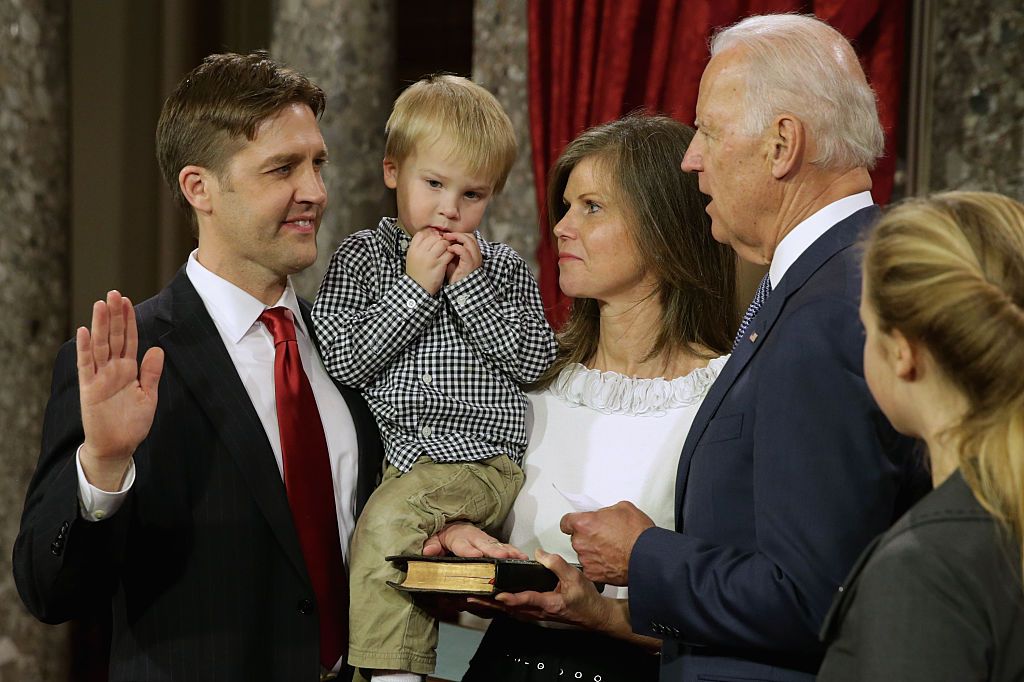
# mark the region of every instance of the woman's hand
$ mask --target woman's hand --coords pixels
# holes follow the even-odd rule
[[[608,598],[599,593],[595,584],[586,578],[580,570],[568,564],[560,555],[547,553],[538,549],[535,558],[555,573],[559,580],[559,584],[554,591],[541,593],[537,592],[500,593],[495,598],[509,615],[526,619],[556,621],[599,632],[634,643],[653,652],[659,651],[661,640],[636,634],[632,630],[627,601]],[[470,598],[471,603],[477,600]]]
[[[607,631],[607,624],[610,619],[609,613],[613,600],[604,598],[598,591],[594,583],[586,578],[579,569],[568,564],[560,555],[548,553],[538,549],[535,558],[555,573],[559,580],[555,590],[548,592],[529,591],[514,593],[499,593],[495,599],[504,606],[510,615],[531,620],[544,620],[562,622],[597,631]]]
[[[447,525],[425,541],[422,552],[423,556],[442,556],[450,553],[460,557],[483,557],[517,559],[529,559],[527,555],[512,545],[504,543],[473,525],[465,522],[454,522]]]

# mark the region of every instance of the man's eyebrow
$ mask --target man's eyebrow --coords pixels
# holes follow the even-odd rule
[[[269,166],[276,166],[294,164],[301,160],[302,155],[293,153],[285,153],[271,156],[264,160],[264,165]]]
[[[265,166],[275,166],[289,165],[299,163],[305,158],[305,155],[300,153],[282,153],[267,158],[264,163]],[[317,153],[316,158],[326,160],[328,155],[326,148]]]

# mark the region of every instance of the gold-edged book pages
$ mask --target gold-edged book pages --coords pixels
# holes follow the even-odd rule
[[[406,570],[406,575],[401,583],[387,583],[396,589],[414,592],[439,592],[457,594],[474,594],[491,595],[499,592],[542,591],[552,591],[559,582],[554,573],[536,561],[488,558],[446,557],[426,557],[411,555],[386,557],[400,568]]]

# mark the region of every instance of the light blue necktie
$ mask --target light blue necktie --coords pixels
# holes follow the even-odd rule
[[[735,337],[732,350],[735,351],[746,332],[750,324],[771,293],[772,289],[771,282],[767,273],[761,281],[749,306],[743,317],[742,321]]]

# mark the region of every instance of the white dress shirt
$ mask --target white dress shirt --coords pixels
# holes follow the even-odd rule
[[[282,477],[283,468],[274,384],[274,365],[275,351],[272,335],[258,319],[267,306],[249,294],[205,268],[198,261],[194,250],[186,266],[186,273],[201,298],[217,329],[265,430]],[[346,403],[325,370],[314,348],[300,310],[297,297],[290,281],[276,305],[286,307],[292,312],[300,357],[313,391],[324,427],[332,473],[341,547],[347,563],[349,543],[355,522],[355,496],[358,451],[355,427]],[[135,480],[134,461],[130,465],[120,492],[105,492],[93,486],[87,481],[77,456],[80,510],[83,519],[98,521],[114,513],[119,509]]]
[[[777,288],[779,283],[787,270],[813,243],[833,226],[862,209],[875,204],[868,190],[836,201],[822,208],[801,222],[781,240],[776,249],[769,268],[769,277],[773,289]]]

